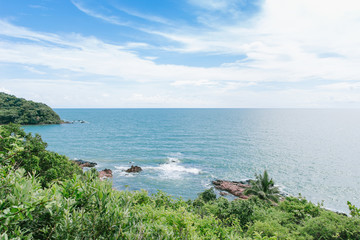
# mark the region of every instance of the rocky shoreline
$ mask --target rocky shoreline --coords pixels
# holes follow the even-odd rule
[[[246,195],[245,196],[244,192],[246,189],[250,187],[250,180],[242,181],[237,182],[237,181],[216,180],[215,180],[211,182],[212,183],[216,189],[220,191],[220,195],[225,196],[223,195],[228,195],[228,193],[239,198],[243,199],[247,199],[250,197]]]
[[[82,168],[87,167],[94,167],[98,164],[97,163],[88,161],[86,161],[79,159],[73,159],[75,160],[70,160],[72,161],[78,165]]]
[[[98,163],[83,160],[81,159],[75,159],[71,161],[78,165],[82,169],[86,167],[87,168],[92,168],[96,166],[97,164]],[[100,171],[99,172],[99,178],[102,180],[113,177],[112,170],[110,169],[106,169],[106,168]]]
[[[250,187],[251,179],[241,180],[243,181],[232,181],[216,179],[211,182],[215,189],[218,190],[221,196],[226,196],[231,195],[240,199],[249,199],[250,196],[244,194],[245,190]],[[83,160],[79,159],[70,160],[79,165],[83,169],[84,167],[91,168],[95,167],[98,163]],[[106,169],[99,171],[99,176],[100,180],[108,179],[113,177],[112,170],[104,168]],[[141,167],[132,165],[129,169],[123,171],[127,173],[138,173],[144,170]],[[282,191],[280,193],[282,200],[292,195]],[[340,215],[348,216],[346,213],[333,210],[324,208],[327,210],[334,212]]]
[[[72,159],[74,160],[69,160],[76,164],[81,168],[92,168],[96,166],[97,164],[96,162],[84,161],[86,160],[78,159]],[[112,170],[110,169],[106,169],[106,168],[100,171],[99,172],[99,178],[102,180],[113,177]],[[128,173],[137,173],[142,171],[142,169],[141,167],[132,165],[129,169],[125,170],[124,171]]]
[[[245,196],[244,192],[246,189],[250,187],[250,180],[238,181],[231,181],[221,180],[217,179],[217,180],[212,181],[212,183],[216,189],[220,191],[220,195],[225,196],[230,194],[236,197],[243,199],[247,199],[250,197],[246,195]],[[73,159],[75,160],[70,160],[75,163],[82,168],[92,168],[96,166],[98,164],[95,162],[87,161],[80,159]],[[104,169],[100,171],[99,172],[99,177],[101,180],[114,177],[113,176],[112,171],[111,169]],[[123,171],[127,173],[138,173],[142,171],[142,168],[138,166],[130,165],[132,166],[128,169]]]
[[[216,189],[220,191],[220,195],[225,196],[230,194],[241,199],[247,199],[250,197],[246,195],[245,196],[244,192],[246,189],[250,187],[250,180],[238,181],[231,181],[221,180],[217,179],[217,180],[212,181],[212,183]],[[75,160],[71,160],[82,168],[91,168],[95,167],[98,163],[83,160],[81,159],[73,159]],[[99,172],[99,177],[101,180],[114,177],[113,176],[112,171],[111,169],[104,169],[100,171]],[[142,171],[142,168],[138,166],[130,165],[132,166],[128,169],[123,171],[127,173],[138,173]]]
[[[238,181],[216,180],[212,181],[214,188],[220,191],[220,195],[224,196],[230,194],[241,199],[248,199],[250,196],[244,194],[245,190],[250,187],[250,183],[252,179],[245,179],[247,180],[239,181]],[[280,200],[290,196],[292,195],[280,190]]]

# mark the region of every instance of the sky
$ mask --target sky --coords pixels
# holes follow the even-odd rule
[[[54,108],[360,108],[360,0],[153,0],[0,0],[0,91],[31,100],[43,102]]]

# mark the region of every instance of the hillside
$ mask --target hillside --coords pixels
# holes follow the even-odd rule
[[[18,98],[12,95],[0,92],[0,124],[4,124],[15,123],[24,125],[37,124],[60,124],[61,120],[59,116],[48,106],[44,104],[26,100],[22,98]]]

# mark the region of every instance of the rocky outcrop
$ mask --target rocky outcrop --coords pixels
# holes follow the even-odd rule
[[[130,173],[135,173],[143,171],[142,170],[142,168],[138,166],[133,166],[133,164],[130,168],[125,171],[125,172]]]
[[[78,164],[81,168],[88,167],[94,167],[98,164],[94,162],[85,161],[80,159],[78,160],[73,160],[74,163]]]
[[[75,163],[78,164],[81,168],[88,167],[94,167],[98,164],[94,162],[85,161],[80,159],[75,159],[77,160],[71,160]],[[99,178],[102,180],[113,177],[111,169],[106,169],[99,171]]]
[[[248,181],[237,182],[233,181],[217,180],[213,181],[212,182],[212,183],[216,189],[220,190],[221,191],[225,191],[229,193],[242,199],[248,199],[249,197],[245,195],[244,194],[243,192],[250,186]]]
[[[109,169],[105,169],[101,171],[99,171],[99,177],[101,180],[109,178],[112,178],[113,177],[112,172],[113,171]]]
[[[87,122],[83,120],[79,120],[67,121],[68,120],[60,122],[63,124],[70,124],[83,123],[87,123]]]

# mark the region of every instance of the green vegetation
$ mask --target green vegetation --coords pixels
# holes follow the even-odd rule
[[[37,179],[43,187],[49,185],[52,181],[70,179],[76,174],[80,174],[82,171],[77,165],[70,161],[67,157],[54,152],[48,151],[46,149],[47,145],[37,133],[34,137],[32,134],[26,134],[24,130],[19,127],[21,126],[14,124],[10,124],[8,125],[0,126],[0,157],[4,163],[11,164],[16,169],[21,167],[25,170],[27,174],[36,174]]]
[[[352,203],[348,201],[347,204],[349,208],[350,212],[350,215],[354,217],[359,217],[360,219],[360,208],[358,208],[351,204]]]
[[[59,116],[49,107],[42,103],[38,103],[20,98],[4,93],[0,92],[0,124],[4,124],[15,123],[24,125],[35,124],[60,124],[61,120]]]
[[[250,183],[251,187],[245,190],[244,194],[257,196],[261,199],[265,200],[269,202],[278,202],[279,200],[280,195],[279,194],[280,192],[278,188],[274,186],[274,182],[273,179],[270,179],[268,174],[266,170],[265,170],[263,174],[255,175],[256,179],[257,180],[252,180]]]
[[[111,181],[100,181],[96,170],[81,172],[64,157],[47,151],[46,145],[39,136],[26,135],[17,125],[0,126],[0,239],[360,239],[360,218],[343,216],[324,209],[300,197],[289,197],[275,205],[259,196],[254,196],[248,200],[238,200],[230,201],[222,197],[217,198],[213,188],[200,193],[197,199],[185,201],[181,199],[175,199],[162,192],[150,195],[145,191],[113,191]],[[48,174],[54,167],[56,174]],[[72,167],[72,171],[64,170]],[[48,163],[53,162],[49,169]]]

